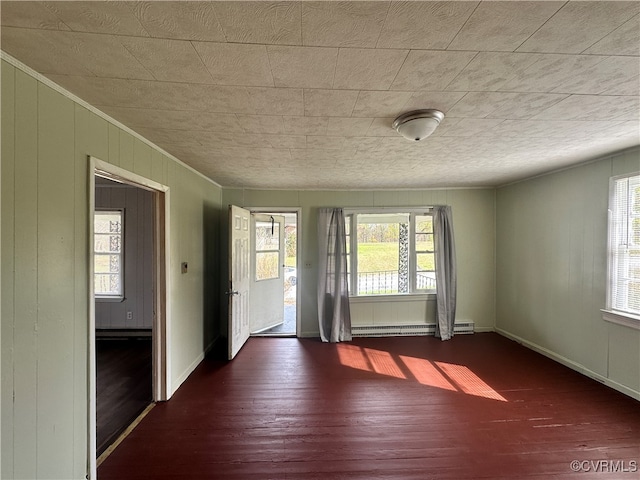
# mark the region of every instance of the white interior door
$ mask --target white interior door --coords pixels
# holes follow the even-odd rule
[[[283,216],[276,216],[254,213],[252,217],[252,254],[250,292],[250,324],[252,333],[256,333],[283,323],[284,319],[284,267],[285,259],[284,230],[285,220]]]
[[[227,294],[229,299],[228,346],[229,360],[233,359],[248,339],[250,335],[249,306],[251,242],[250,227],[250,211],[231,205],[229,209],[229,282]]]

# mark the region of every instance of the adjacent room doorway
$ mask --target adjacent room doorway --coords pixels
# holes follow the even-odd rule
[[[130,425],[156,401],[166,400],[170,389],[167,372],[168,314],[166,294],[167,290],[167,246],[169,188],[158,183],[97,159],[90,156],[89,237],[90,268],[89,363],[89,460],[91,478],[95,478],[97,466],[110,452]]]

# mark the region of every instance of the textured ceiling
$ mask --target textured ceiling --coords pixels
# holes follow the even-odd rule
[[[391,188],[499,185],[640,144],[640,2],[551,2],[222,2],[13,2],[1,1],[1,49],[56,82],[224,186],[271,188]],[[390,128],[395,115],[418,108],[438,108],[447,115],[434,135],[419,143],[410,143]]]

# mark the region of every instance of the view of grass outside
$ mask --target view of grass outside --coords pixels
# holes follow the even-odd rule
[[[360,243],[358,246],[358,273],[386,271],[397,271],[399,262],[399,250],[398,241],[393,242],[377,243]]]

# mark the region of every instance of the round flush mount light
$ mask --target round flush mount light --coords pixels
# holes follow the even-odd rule
[[[419,141],[427,137],[432,134],[443,119],[444,115],[441,111],[433,109],[425,109],[408,112],[397,117],[393,122],[392,127],[405,138],[411,141]]]

